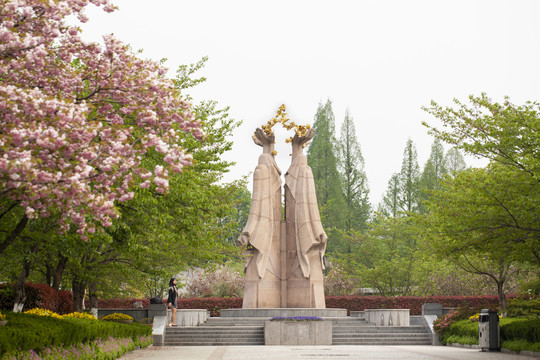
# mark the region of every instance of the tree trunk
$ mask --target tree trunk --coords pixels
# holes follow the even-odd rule
[[[57,292],[60,288],[63,272],[67,264],[69,258],[64,256],[61,254],[59,254],[59,261],[53,273],[53,282],[52,286]]]
[[[45,277],[46,279],[46,284],[50,286],[52,286],[52,272],[53,274],[52,266],[51,264],[47,262],[45,265],[46,269]]]
[[[15,240],[21,233],[24,229],[28,223],[29,218],[24,215],[19,222],[15,228],[7,238],[1,243],[0,244],[0,254],[12,243],[15,241]]]
[[[81,280],[80,280],[76,277],[75,276],[72,282],[73,302],[73,311],[76,312],[82,312],[84,307],[83,304],[86,284]]]
[[[90,313],[95,316],[97,317],[98,304],[97,287],[96,283],[94,282],[90,282],[89,287],[89,303]]]
[[[13,312],[22,312],[27,296],[26,295],[25,282],[29,274],[31,266],[31,262],[27,259],[25,259],[23,265],[23,269],[15,285],[15,298]]]
[[[497,287],[498,293],[501,309],[501,314],[502,316],[506,316],[507,312],[507,305],[506,296],[504,290],[504,280],[497,282]]]

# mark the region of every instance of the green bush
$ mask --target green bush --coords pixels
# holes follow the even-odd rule
[[[447,330],[442,333],[440,337],[441,343],[445,344],[450,343],[473,344],[478,344],[478,322],[472,322],[466,319],[456,321],[449,326]]]
[[[152,331],[150,326],[136,323],[128,324],[74,318],[64,319],[16,313],[7,313],[8,324],[0,328],[0,356],[8,352],[19,350],[34,350],[38,352],[47,347],[64,345],[65,346],[87,343],[98,339],[117,338],[130,338],[135,340],[144,335],[150,335]]]
[[[523,340],[534,343],[540,343],[540,319],[517,319],[503,318],[501,322],[501,340]]]
[[[520,298],[516,298],[509,301],[507,307],[508,317],[523,317],[540,318],[540,298],[534,298],[528,299]]]
[[[500,318],[501,347],[514,351],[522,351],[524,350],[540,352],[540,319],[516,318],[506,318]],[[445,344],[450,343],[455,343],[472,345],[479,343],[478,332],[478,322],[472,322],[469,320],[459,320],[452,323],[440,336],[441,343]]]
[[[532,343],[525,340],[507,340],[501,342],[501,347],[509,350],[518,352],[526,350],[526,351],[539,352],[540,352],[540,343],[536,342],[537,343]]]

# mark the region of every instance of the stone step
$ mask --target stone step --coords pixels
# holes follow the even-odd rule
[[[209,318],[206,323],[193,327],[175,327],[167,328],[164,345],[171,346],[211,346],[264,345],[264,322],[270,318],[221,318]],[[333,345],[431,345],[431,337],[423,326],[416,325],[410,326],[376,326],[367,322],[362,318],[331,318],[333,325]]]
[[[413,339],[376,339],[369,338],[365,339],[347,339],[333,340],[333,345],[431,345],[431,341],[429,339],[425,340]]]
[[[414,338],[430,338],[426,333],[371,333],[343,333],[339,334],[334,332],[333,337],[334,339],[339,338],[401,338],[405,337]]]
[[[334,333],[338,332],[346,332],[369,333],[381,333],[388,332],[392,333],[409,332],[427,333],[425,328],[423,326],[395,327],[391,327],[369,326],[371,327],[363,326],[334,326],[333,329]]]
[[[229,338],[244,337],[248,338],[257,337],[263,337],[265,332],[253,332],[233,333],[217,332],[219,333],[213,332],[204,332],[182,333],[167,333],[166,336],[170,338],[193,338],[197,337],[201,338],[218,337]]]
[[[256,342],[247,342],[243,341],[233,342],[219,342],[213,341],[203,342],[199,341],[191,342],[165,342],[165,346],[245,346],[264,345],[264,338],[260,341]]]
[[[221,329],[217,330],[211,327],[206,327],[202,328],[189,330],[184,330],[178,329],[167,331],[165,335],[173,335],[196,334],[255,334],[264,333],[264,329],[261,327],[257,328],[243,329],[234,329],[230,326],[229,329]]]

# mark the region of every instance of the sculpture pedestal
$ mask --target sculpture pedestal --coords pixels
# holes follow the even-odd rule
[[[332,345],[332,334],[333,327],[331,321],[266,321],[264,325],[264,329],[265,345]]]

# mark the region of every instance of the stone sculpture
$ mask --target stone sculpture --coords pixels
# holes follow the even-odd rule
[[[325,308],[323,281],[323,259],[327,242],[327,237],[322,226],[317,204],[313,175],[302,149],[312,138],[314,134],[313,129],[288,124],[284,116],[284,106],[277,113],[282,115],[281,123],[288,128],[296,127],[296,134],[287,142],[292,142],[292,158],[291,165],[285,176],[285,220],[282,220],[281,187],[280,171],[275,161],[274,141],[275,136],[270,127],[278,121],[255,131],[254,140],[256,144],[263,147],[253,178],[253,188],[251,208],[247,223],[239,239],[246,247],[245,283],[243,308]]]
[[[254,142],[258,145],[263,147],[263,152],[259,157],[258,163],[253,176],[253,188],[251,208],[247,223],[239,239],[240,243],[248,246],[244,294],[243,308],[280,307],[281,302],[280,291],[281,284],[280,247],[281,199],[281,173],[274,159],[274,134],[268,135],[261,129],[257,129],[254,136]]]

